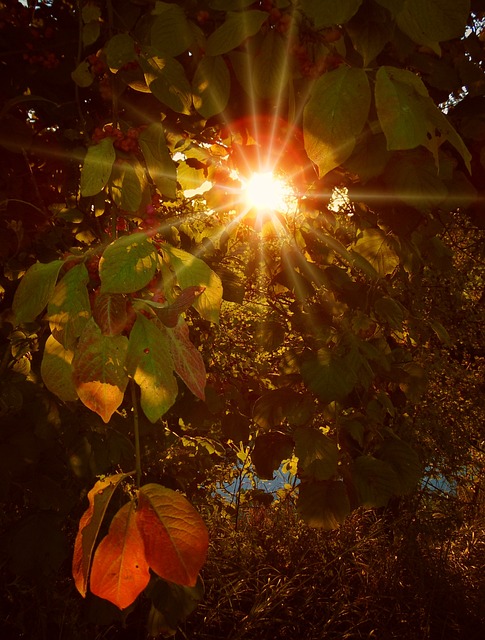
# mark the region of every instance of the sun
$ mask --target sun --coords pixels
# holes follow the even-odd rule
[[[246,202],[249,209],[255,209],[259,212],[281,212],[288,213],[294,204],[295,199],[295,195],[289,183],[282,178],[277,176],[271,171],[264,172],[255,172],[244,182],[244,190]]]

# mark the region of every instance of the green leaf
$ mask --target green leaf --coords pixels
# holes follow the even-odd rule
[[[192,103],[192,92],[190,84],[186,76],[184,66],[179,62],[173,58],[167,57],[163,58],[159,57],[153,57],[148,59],[142,58],[141,62],[145,76],[146,82],[154,96],[161,102],[177,113],[190,114]]]
[[[374,309],[378,317],[385,322],[387,322],[391,328],[398,330],[402,330],[402,326],[407,314],[406,309],[398,302],[392,298],[385,296],[383,296],[376,301],[374,305]]]
[[[446,185],[439,176],[430,156],[425,152],[418,150],[402,156],[396,156],[386,169],[385,179],[388,186],[396,198],[419,210],[426,211],[436,208],[446,199],[448,192]]]
[[[283,92],[288,81],[288,55],[287,46],[282,36],[275,30],[269,30],[264,37],[260,50],[254,60],[251,71],[252,85],[256,95],[263,99],[272,98],[278,98]]]
[[[428,322],[430,326],[437,336],[442,343],[448,346],[452,345],[451,344],[451,339],[449,334],[445,327],[439,322],[435,320],[432,320]]]
[[[386,137],[381,133],[374,135],[365,135],[358,141],[352,154],[349,159],[344,162],[345,166],[349,171],[358,175],[362,183],[365,183],[371,179],[381,175],[393,154],[387,150]]]
[[[82,262],[81,264],[76,265],[67,272],[58,283],[49,302],[47,310],[47,316],[52,334],[66,349],[72,348],[85,327],[87,321],[91,315],[91,309],[87,287],[89,275],[85,266]]]
[[[315,393],[322,402],[327,403],[343,400],[352,390],[357,381],[354,373],[347,365],[344,359],[340,358],[327,349],[320,349],[316,355],[309,358],[302,363],[301,368],[301,373],[306,386]]]
[[[195,586],[191,587],[174,584],[155,577],[145,591],[148,598],[153,602],[147,623],[147,629],[151,637],[158,637],[161,633],[169,637],[175,635],[177,628],[194,610],[204,597],[204,587],[200,576]]]
[[[81,518],[74,546],[74,552],[72,566],[72,572],[76,588],[82,596],[86,596],[87,587],[92,555],[98,534],[104,519],[106,511],[113,494],[120,482],[127,478],[129,474],[117,474],[98,480],[88,494],[89,506]]]
[[[356,252],[368,261],[381,277],[388,275],[393,273],[400,263],[399,258],[390,245],[386,235],[380,229],[372,228],[367,228],[361,232],[354,246]]]
[[[182,8],[176,4],[161,2],[157,2],[156,7],[156,17],[152,25],[150,34],[151,38],[151,45],[154,51],[158,55],[163,56],[175,57],[186,51],[188,47],[192,44],[194,37],[193,33],[188,23]]]
[[[382,50],[391,37],[392,33],[392,26],[388,12],[374,3],[366,3],[350,21],[346,26],[346,30],[356,51],[362,56],[364,67],[368,66]]]
[[[80,63],[79,64],[74,71],[71,72],[71,77],[77,86],[84,88],[88,87],[94,82],[94,77],[91,72],[90,68],[90,64],[85,60]]]
[[[324,74],[315,82],[309,99],[304,109],[303,129],[305,149],[310,159],[318,166],[321,177],[342,163],[351,155],[356,142],[356,138],[361,132],[367,120],[370,106],[371,97],[368,79],[365,70],[342,66],[335,70]]]
[[[224,111],[228,103],[230,92],[230,74],[226,63],[222,57],[218,56],[204,56],[200,61],[198,66],[195,72],[192,84],[194,96],[193,97],[194,105],[199,114],[207,119]]]
[[[396,437],[385,440],[376,453],[377,458],[389,463],[394,470],[398,480],[398,488],[397,493],[402,494],[408,493],[416,489],[423,474],[423,470],[417,454],[410,445]]]
[[[82,29],[82,42],[85,48],[95,43],[98,39],[100,35],[100,25],[99,21],[93,21],[84,25]]]
[[[177,383],[173,373],[174,365],[170,349],[170,345],[166,330],[158,327],[155,322],[146,318],[142,314],[137,314],[136,320],[130,334],[126,364],[128,374],[139,385],[141,392],[141,406],[148,419],[153,423],[162,417],[175,402],[178,391]]]
[[[113,145],[114,140],[110,137],[106,137],[96,144],[89,147],[84,162],[81,174],[80,189],[83,197],[93,196],[101,192],[108,182],[116,155]]]
[[[178,585],[195,586],[199,572],[206,559],[209,541],[208,532],[203,520],[184,496],[177,492],[156,484],[147,484],[140,488],[138,496],[137,525],[144,542],[146,558],[151,569],[159,576]]]
[[[241,12],[234,12],[228,11],[225,22],[210,35],[207,41],[206,50],[206,54],[211,56],[220,55],[227,53],[238,47],[243,41],[259,32],[262,25],[269,15],[267,12],[256,10],[249,10]]]
[[[104,48],[104,52],[106,57],[106,62],[111,71],[115,73],[122,67],[128,63],[136,60],[137,56],[135,50],[135,42],[131,36],[125,33],[121,33],[115,35],[109,39]]]
[[[439,47],[433,47],[435,43],[461,37],[464,32],[470,12],[470,0],[406,0],[396,15],[396,21],[400,29],[414,41],[419,44],[428,45],[440,54]]]
[[[317,429],[309,428],[299,428],[294,431],[295,447],[295,455],[298,459],[298,466],[300,477],[307,479],[318,480],[329,480],[337,473],[338,455],[337,444],[330,438]]]
[[[399,492],[400,483],[396,473],[390,464],[374,457],[368,455],[364,456],[360,456],[354,460],[351,470],[353,483],[355,487],[358,500],[360,505],[369,508],[386,506],[390,498]]]
[[[172,355],[175,371],[180,377],[192,393],[201,400],[205,400],[205,388],[207,375],[204,362],[201,354],[195,346],[190,340],[189,329],[183,318],[179,318],[177,326],[172,329],[167,329],[167,333],[169,340],[169,347]]]
[[[340,0],[337,2],[334,0],[300,0],[300,5],[302,12],[312,19],[316,28],[318,29],[346,23],[357,11],[362,3],[362,0]]]
[[[132,293],[141,289],[148,284],[155,274],[157,263],[157,252],[145,233],[140,232],[134,234],[120,237],[109,245],[104,251],[99,264],[99,273],[101,281],[101,293]]]
[[[81,337],[72,362],[74,383],[79,397],[88,408],[100,415],[104,422],[108,423],[112,415],[120,405],[123,399],[128,380],[125,368],[125,361],[128,344],[128,339],[124,336],[104,336],[92,317],[86,325]]]
[[[258,398],[254,405],[252,415],[253,419],[261,429],[268,430],[279,425],[286,419],[288,423],[295,426],[299,426],[306,423],[310,419],[313,414],[314,410],[313,402],[307,394],[301,394],[287,387],[280,388],[268,391]]]
[[[336,529],[345,519],[350,512],[350,507],[349,500],[344,483],[340,481],[315,481],[311,482],[302,482],[299,486],[299,492],[297,506],[297,511],[300,516],[309,526],[329,530]]]
[[[423,98],[429,97],[426,88],[420,79],[413,73],[407,70],[384,66],[379,68],[376,76],[375,95],[377,112],[380,124],[387,140],[387,148],[391,150],[411,149],[426,142],[426,136],[428,131],[425,105]]]
[[[74,401],[78,399],[78,395],[72,377],[73,370],[72,367],[73,351],[66,348],[51,335],[47,339],[44,350],[41,366],[41,375],[46,388],[58,397],[65,402]]]
[[[215,323],[219,323],[219,314],[223,290],[220,278],[209,267],[205,262],[189,253],[166,244],[163,247],[163,251],[167,253],[175,272],[176,278],[181,288],[185,289],[192,286],[200,286],[205,287],[204,291],[194,300],[193,306],[204,319]]]
[[[143,168],[137,159],[131,157],[129,161],[125,161],[119,164],[114,165],[111,180],[111,189],[114,202],[121,210],[132,212],[136,212],[139,210],[143,196],[143,191],[146,185],[146,181]]]
[[[42,312],[52,297],[60,270],[64,264],[64,260],[56,260],[49,263],[36,263],[28,269],[20,282],[13,299],[12,308],[18,324],[33,322],[38,315]]]
[[[255,442],[251,457],[252,462],[259,477],[263,479],[273,479],[273,474],[280,466],[282,461],[291,457],[293,451],[294,443],[293,439],[289,436],[278,431],[272,431],[255,438]]]
[[[81,13],[82,19],[84,24],[88,24],[89,22],[98,21],[101,17],[101,10],[99,6],[91,2],[87,2],[83,5]]]
[[[139,142],[150,176],[160,193],[171,199],[175,199],[176,195],[176,166],[168,150],[166,142],[165,133],[162,124],[158,123],[153,123],[146,128],[139,136]]]

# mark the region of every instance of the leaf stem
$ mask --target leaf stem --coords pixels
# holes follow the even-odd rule
[[[136,478],[136,484],[137,488],[140,488],[141,482],[141,476],[142,472],[141,465],[140,434],[139,429],[139,423],[138,402],[135,383],[132,379],[130,383],[133,412],[134,433],[135,443],[135,456]]]

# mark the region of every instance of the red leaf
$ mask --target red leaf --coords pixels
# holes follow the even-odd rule
[[[97,482],[88,494],[89,506],[81,518],[78,531],[75,542],[72,568],[72,572],[76,587],[82,596],[85,597],[87,588],[88,578],[92,555],[97,536],[110,500],[119,483],[126,478],[128,474],[117,474],[106,478]]]
[[[112,521],[107,536],[103,538],[96,551],[91,572],[90,584],[91,592],[96,595],[111,602],[121,609],[128,607],[147,586],[150,578],[149,567],[145,557],[144,544],[136,523],[136,514],[134,501],[130,501],[117,512]]]
[[[204,362],[200,353],[190,340],[188,326],[181,318],[178,324],[174,329],[166,330],[170,340],[170,349],[174,366],[176,372],[194,395],[202,400],[205,400],[206,371]]]
[[[120,335],[127,323],[127,301],[124,295],[118,294],[101,293],[97,296],[93,311],[93,317],[100,328],[103,335],[110,336]]]
[[[138,495],[139,505],[136,515],[139,530],[144,542],[146,558],[151,569],[161,577],[177,584],[187,586],[195,586],[199,572],[205,561],[209,542],[207,529],[202,519],[185,497],[174,491],[156,484],[148,484],[141,488]]]
[[[165,326],[172,328],[176,326],[180,315],[184,312],[188,310],[198,296],[199,296],[205,291],[206,287],[200,286],[189,286],[183,290],[174,302],[170,305],[157,310],[156,312],[158,317]]]
[[[127,384],[128,378],[125,368],[125,359],[129,340],[124,336],[104,336],[92,317],[88,322],[80,338],[73,360],[73,380],[80,399],[88,408],[100,415],[105,423],[109,422],[112,415],[122,402]]]

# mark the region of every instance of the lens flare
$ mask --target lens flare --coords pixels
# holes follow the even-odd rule
[[[270,171],[266,172],[255,172],[251,176],[245,183],[244,188],[246,201],[249,208],[254,209],[260,212],[270,212],[274,211],[286,213],[289,213],[294,206],[296,198],[290,184]]]

